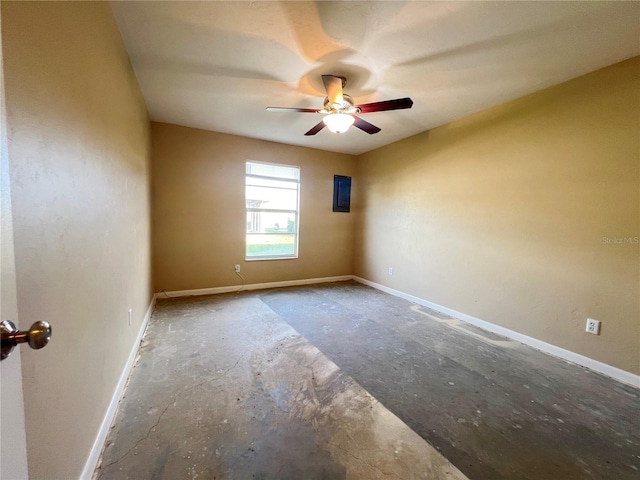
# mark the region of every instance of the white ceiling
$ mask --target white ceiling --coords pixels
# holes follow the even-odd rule
[[[426,2],[422,1],[354,2],[237,2],[132,1],[112,3],[113,10],[142,90],[152,120],[332,151],[359,154],[474,113],[640,54],[640,2],[539,2]],[[412,109],[365,114],[362,118],[382,128],[382,132],[371,136],[356,128],[338,136],[325,129],[313,137],[303,134],[323,118],[318,114],[265,111],[267,105],[321,109],[325,95],[321,74],[341,75],[349,79],[344,91],[353,96],[357,104],[410,96],[415,103]]]

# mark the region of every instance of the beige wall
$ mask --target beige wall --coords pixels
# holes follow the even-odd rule
[[[154,283],[156,291],[192,289],[237,285],[241,282],[232,269],[236,263],[241,265],[241,273],[247,284],[315,278],[353,274],[353,213],[332,213],[333,174],[353,176],[356,161],[352,156],[286,145],[160,123],[152,123],[154,251]],[[245,219],[244,186],[245,164],[247,160],[295,165],[301,167],[299,259],[245,262]]]
[[[108,4],[89,2],[2,2],[2,26],[14,228],[18,310],[22,329],[37,320],[49,320],[54,330],[50,344],[40,352],[21,346],[30,479],[67,479],[79,477],[150,302],[149,124],[144,104]],[[133,325],[128,325],[128,309],[133,308]]]
[[[545,341],[636,374],[640,372],[639,243],[604,244],[603,237],[640,237],[639,213],[640,121],[640,58],[636,58],[360,156],[356,175],[361,187],[356,246],[355,274],[367,279]],[[587,316],[603,321],[601,336],[584,333]],[[388,276],[388,267],[394,267],[393,276]]]

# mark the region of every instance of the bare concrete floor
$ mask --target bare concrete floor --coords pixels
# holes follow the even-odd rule
[[[341,283],[159,301],[142,345],[139,357],[95,475],[96,479],[379,479],[637,479],[640,473],[639,390],[358,283]]]

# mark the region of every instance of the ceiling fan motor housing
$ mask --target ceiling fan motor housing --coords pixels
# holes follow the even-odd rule
[[[354,102],[353,98],[349,95],[343,93],[342,98],[342,102],[336,102],[332,103],[328,97],[325,97],[324,106],[324,112],[329,113],[335,113],[356,114],[360,112],[359,108],[354,106]]]

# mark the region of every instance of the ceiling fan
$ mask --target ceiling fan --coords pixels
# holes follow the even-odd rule
[[[359,105],[355,105],[352,97],[342,92],[346,82],[346,77],[331,75],[321,75],[327,94],[323,108],[319,110],[314,109],[279,107],[267,107],[266,111],[277,111],[290,110],[303,113],[317,113],[326,115],[322,121],[305,133],[306,136],[315,135],[326,126],[334,133],[344,133],[353,125],[369,134],[379,133],[380,128],[355,115],[390,110],[407,109],[412,107],[413,102],[409,97]]]

